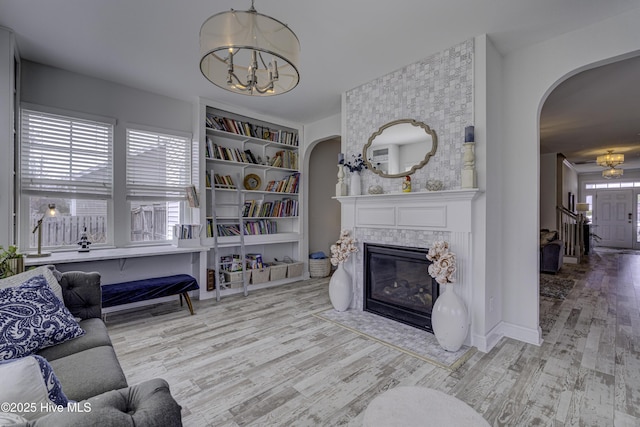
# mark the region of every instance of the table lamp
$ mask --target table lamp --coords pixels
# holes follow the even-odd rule
[[[47,210],[43,216],[38,220],[36,225],[33,230],[32,233],[38,232],[37,249],[37,253],[28,253],[26,257],[34,257],[32,258],[41,257],[46,257],[52,254],[49,252],[42,252],[41,248],[42,242],[42,223],[45,217],[54,217],[56,214],[56,207],[54,203],[50,203]]]

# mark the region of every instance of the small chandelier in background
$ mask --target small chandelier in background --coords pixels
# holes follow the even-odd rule
[[[285,93],[293,89],[299,82],[298,66],[300,46],[297,36],[283,23],[275,19],[257,12],[252,1],[251,8],[245,12],[232,10],[213,15],[205,21],[200,30],[200,51],[201,55],[200,68],[204,76],[215,85],[232,92],[258,96],[269,96]]]
[[[611,168],[603,170],[602,175],[604,178],[609,179],[613,179],[622,177],[623,173],[623,169],[617,169],[613,167],[611,167]]]
[[[598,156],[597,157],[596,161],[599,166],[610,168],[614,168],[614,167],[624,163],[624,154],[614,154],[612,150],[608,150],[606,154]]]

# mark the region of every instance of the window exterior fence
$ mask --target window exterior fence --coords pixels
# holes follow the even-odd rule
[[[48,247],[69,246],[77,244],[85,227],[86,227],[88,238],[93,243],[105,243],[107,232],[107,217],[102,215],[72,216],[67,215],[44,218],[42,225],[42,247]],[[30,234],[30,247],[33,248],[37,247],[38,232]],[[42,215],[32,216],[30,217],[31,230],[33,230]]]
[[[103,215],[59,215],[54,217],[45,217],[42,223],[42,247],[59,247],[76,245],[80,239],[85,227],[89,241],[93,244],[107,243],[107,217]],[[154,241],[162,241],[167,240],[168,219],[177,223],[176,213],[172,209],[168,212],[166,203],[140,206],[131,210],[131,242]],[[37,248],[37,232],[30,234],[29,244],[30,248]],[[42,215],[31,215],[30,222],[30,229],[33,230]]]

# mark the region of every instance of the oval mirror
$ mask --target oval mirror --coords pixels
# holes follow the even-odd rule
[[[403,119],[388,123],[380,127],[378,131],[372,134],[363,150],[363,156],[368,169],[380,176],[390,178],[397,178],[410,175],[427,164],[431,157],[435,154],[437,146],[437,134],[427,125],[412,119]]]

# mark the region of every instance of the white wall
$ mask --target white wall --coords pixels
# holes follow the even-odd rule
[[[563,159],[561,168],[562,172],[562,186],[561,190],[563,203],[562,205],[571,211],[571,207],[575,211],[575,204],[580,202],[578,195],[578,175],[576,171],[570,163],[564,159]],[[571,202],[569,199],[569,191],[573,195],[574,199],[573,203],[574,205],[570,206]]]
[[[472,269],[475,279],[473,288],[474,314],[472,336],[472,341],[480,351],[487,351],[496,344],[501,335],[492,333],[502,318],[502,302],[500,272],[500,259],[492,255],[501,250],[502,241],[500,232],[487,232],[491,230],[499,230],[502,221],[501,200],[502,196],[501,192],[502,180],[499,174],[488,172],[499,170],[502,160],[502,137],[501,133],[502,117],[501,95],[502,87],[502,58],[486,35],[475,37],[474,74],[474,101],[475,145],[477,185],[482,191],[473,203]]]
[[[13,203],[13,155],[14,151],[13,140],[13,115],[14,59],[14,49],[15,45],[13,32],[0,26],[0,77],[0,122],[0,149],[2,153],[0,157],[0,245],[6,248],[13,243],[12,221]]]
[[[556,197],[557,193],[557,153],[549,153],[540,156],[540,228],[551,229],[556,229],[556,211],[557,201]]]
[[[540,192],[539,183],[539,117],[542,104],[552,89],[563,80],[583,70],[626,56],[640,49],[640,8],[621,15],[507,55],[504,61],[504,119],[502,151],[504,159],[500,168],[494,172],[501,174],[503,183],[501,208],[505,215],[500,227],[491,226],[487,233],[501,233],[503,240],[503,248],[490,256],[500,258],[502,276],[503,304],[503,321],[509,325],[505,329],[506,335],[532,342],[539,342],[541,334],[538,325],[539,307],[537,262],[539,247],[538,239],[539,217],[538,200]]]
[[[114,206],[120,207],[126,205],[125,189],[126,127],[130,124],[134,124],[191,134],[193,108],[191,104],[186,102],[98,79],[28,61],[22,61],[22,86],[21,101],[53,108],[114,118],[118,121],[114,130]],[[116,225],[114,238],[116,246],[125,246],[129,238],[128,227],[130,216],[127,209],[115,209],[114,220]]]

